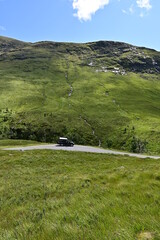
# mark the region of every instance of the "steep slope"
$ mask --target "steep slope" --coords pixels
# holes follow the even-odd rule
[[[160,53],[154,50],[136,47],[128,44],[115,42],[107,42],[103,41],[83,44],[47,42],[27,43],[1,37],[0,42],[0,132],[1,138],[15,138],[30,139],[42,141],[53,142],[61,135],[70,137],[77,143],[81,144],[100,145],[107,147],[127,150],[137,152],[149,152],[160,153],[159,139],[160,135]]]

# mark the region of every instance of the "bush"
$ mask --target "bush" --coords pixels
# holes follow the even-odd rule
[[[134,136],[131,142],[131,151],[135,153],[143,153],[147,151],[147,146],[148,142],[145,140],[143,141],[139,139]]]

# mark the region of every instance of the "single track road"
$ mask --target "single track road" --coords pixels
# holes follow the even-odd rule
[[[108,154],[121,155],[125,156],[126,155],[131,157],[135,157],[145,159],[145,158],[160,159],[160,156],[155,156],[139,154],[123,152],[113,150],[109,150],[101,148],[88,146],[75,145],[74,147],[67,147],[61,146],[54,144],[49,144],[47,145],[39,145],[23,147],[6,148],[3,150],[16,150],[21,151],[38,150],[42,150],[46,149],[51,150],[60,150],[71,151],[80,152],[95,153]]]

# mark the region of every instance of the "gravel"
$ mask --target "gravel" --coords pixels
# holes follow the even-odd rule
[[[160,156],[154,156],[146,155],[131,153],[117,151],[104,149],[102,148],[88,146],[74,145],[74,147],[67,147],[61,146],[54,144],[50,144],[46,145],[39,145],[23,147],[7,148],[3,149],[6,150],[16,150],[20,151],[37,150],[41,150],[45,149],[52,150],[62,150],[67,151],[84,152],[93,153],[110,154],[128,156],[132,157],[136,157],[146,159],[144,158],[160,159]]]

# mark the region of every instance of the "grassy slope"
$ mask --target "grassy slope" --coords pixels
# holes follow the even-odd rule
[[[0,128],[1,138],[7,137],[53,142],[61,135],[65,135],[73,139],[76,143],[98,145],[100,141],[103,147],[115,148],[129,151],[133,150],[133,144],[140,139],[141,151],[146,151],[154,153],[160,153],[159,139],[160,137],[160,75],[155,72],[149,74],[147,71],[154,70],[154,66],[150,62],[153,57],[159,64],[159,53],[146,49],[140,49],[131,51],[126,49],[132,47],[129,45],[122,45],[117,43],[105,46],[101,43],[100,45],[90,44],[69,44],[45,43],[29,44],[16,42],[7,38],[7,44],[0,49],[5,49],[0,58]],[[127,75],[123,75],[112,73],[113,67],[121,67],[126,65]],[[137,70],[134,73],[127,59],[135,60],[134,66]],[[148,56],[145,65],[141,59],[143,55]],[[101,71],[103,66],[111,70],[106,73]],[[122,52],[113,54],[113,50]],[[120,49],[125,48],[125,53]],[[93,61],[93,66],[88,65]],[[72,93],[70,97],[69,96],[72,87]],[[138,71],[139,67],[143,71]],[[140,59],[138,54],[142,55]]]
[[[40,143],[35,141],[23,140],[12,140],[7,139],[3,140],[0,140],[0,149],[4,150],[3,149],[5,148],[10,147],[12,148],[13,147],[23,146],[27,146],[40,145]]]
[[[152,159],[145,160],[125,157],[96,154],[61,152],[46,151],[22,152],[0,151],[0,180],[1,184],[0,189],[0,239],[5,240],[35,240],[86,239],[129,240],[142,239],[140,240],[152,239],[156,240],[160,239],[160,217],[159,213],[160,203],[160,197],[159,193],[160,183],[160,162]],[[142,235],[147,235],[152,238],[141,238]]]

